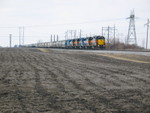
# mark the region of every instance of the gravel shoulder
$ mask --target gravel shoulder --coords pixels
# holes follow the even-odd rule
[[[103,56],[96,53],[90,53],[79,51],[69,51],[63,50],[59,51],[52,49],[28,49],[20,48],[22,49],[14,48],[11,49],[7,48],[0,48],[0,113],[150,113],[150,63],[141,63],[122,60],[115,59],[111,57]],[[130,55],[114,54],[110,54],[117,57],[124,57],[130,59],[134,57],[137,60],[143,60],[149,62],[150,58],[145,56],[134,56]]]

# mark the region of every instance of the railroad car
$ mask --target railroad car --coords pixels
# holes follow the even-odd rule
[[[90,44],[89,46],[89,39],[90,37],[86,38],[85,39],[84,44],[84,48],[89,48]]]
[[[87,39],[83,38],[80,38],[79,41],[79,48],[85,48],[85,40]]]
[[[76,44],[76,39],[73,39],[72,42],[72,47],[70,48],[75,48]]]
[[[65,43],[65,48],[71,48],[72,46],[72,40],[66,40]]]

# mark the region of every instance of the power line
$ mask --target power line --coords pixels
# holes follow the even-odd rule
[[[10,27],[12,26],[8,27],[0,27],[1,28],[18,28],[18,26],[15,27],[15,26]]]
[[[27,35],[23,37],[49,37],[49,35],[45,36],[30,36]],[[20,37],[18,36],[12,35],[14,36],[12,37]],[[9,37],[7,36],[0,36],[1,37]],[[59,36],[60,36],[60,35],[59,34]],[[62,34],[62,36],[63,36],[63,35]]]
[[[115,18],[113,19],[105,19],[101,20],[103,19],[99,20],[87,21],[72,23],[68,23],[58,24],[44,25],[35,25],[23,26],[26,27],[47,27],[60,26],[68,25],[81,24],[93,23],[106,22],[111,21],[115,21],[124,20],[124,18]],[[20,26],[9,26],[7,27],[3,26],[5,27],[0,27],[1,28],[17,28]]]

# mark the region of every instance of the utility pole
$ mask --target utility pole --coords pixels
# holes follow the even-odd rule
[[[82,30],[80,28],[79,38],[81,38],[82,34]]]
[[[22,27],[22,45],[24,45],[24,27]]]
[[[19,47],[22,45],[24,45],[24,26],[21,27],[20,25],[19,30]]]
[[[70,30],[70,32],[71,38],[69,39],[74,39],[72,38],[73,30]]]
[[[19,48],[21,45],[21,27],[19,27]]]
[[[58,34],[57,36],[57,42],[58,40]]]
[[[115,44],[116,40],[115,42],[116,38],[115,36],[116,34],[115,30],[116,32],[115,26],[114,24],[114,46]]]
[[[76,30],[74,30],[74,40],[76,37]]]
[[[109,25],[108,27],[108,45],[109,43]]]
[[[55,41],[55,34],[54,36],[54,43]]]
[[[51,38],[50,42],[52,42],[52,36],[51,34]]]
[[[76,37],[76,30],[67,30],[65,33],[65,40],[68,39],[66,40],[71,39],[75,39]]]
[[[65,33],[65,40],[67,40],[67,36],[68,32],[67,30]]]
[[[68,31],[67,29],[66,34],[65,40],[71,39],[69,37],[69,29]]]
[[[106,31],[107,35],[107,42],[109,45],[110,41],[110,33],[114,32],[113,33],[114,35],[113,36],[115,39],[115,29],[116,31],[115,26],[113,27],[108,27],[110,26],[106,27],[102,27],[102,36],[104,36]],[[112,36],[112,35],[111,34],[111,36]]]
[[[10,41],[10,47],[11,49],[12,38],[12,34],[9,35]]]
[[[145,24],[147,27],[147,31],[146,44],[146,49],[148,49],[148,37],[149,25],[150,21],[149,23],[149,19],[147,19],[147,23]]]

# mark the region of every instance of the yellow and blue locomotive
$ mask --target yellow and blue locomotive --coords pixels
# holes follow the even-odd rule
[[[65,47],[68,48],[86,48],[90,49],[91,47],[91,49],[94,48],[92,49],[97,48],[105,48],[105,38],[102,36],[95,36],[93,37],[79,38],[76,39],[66,40]]]

